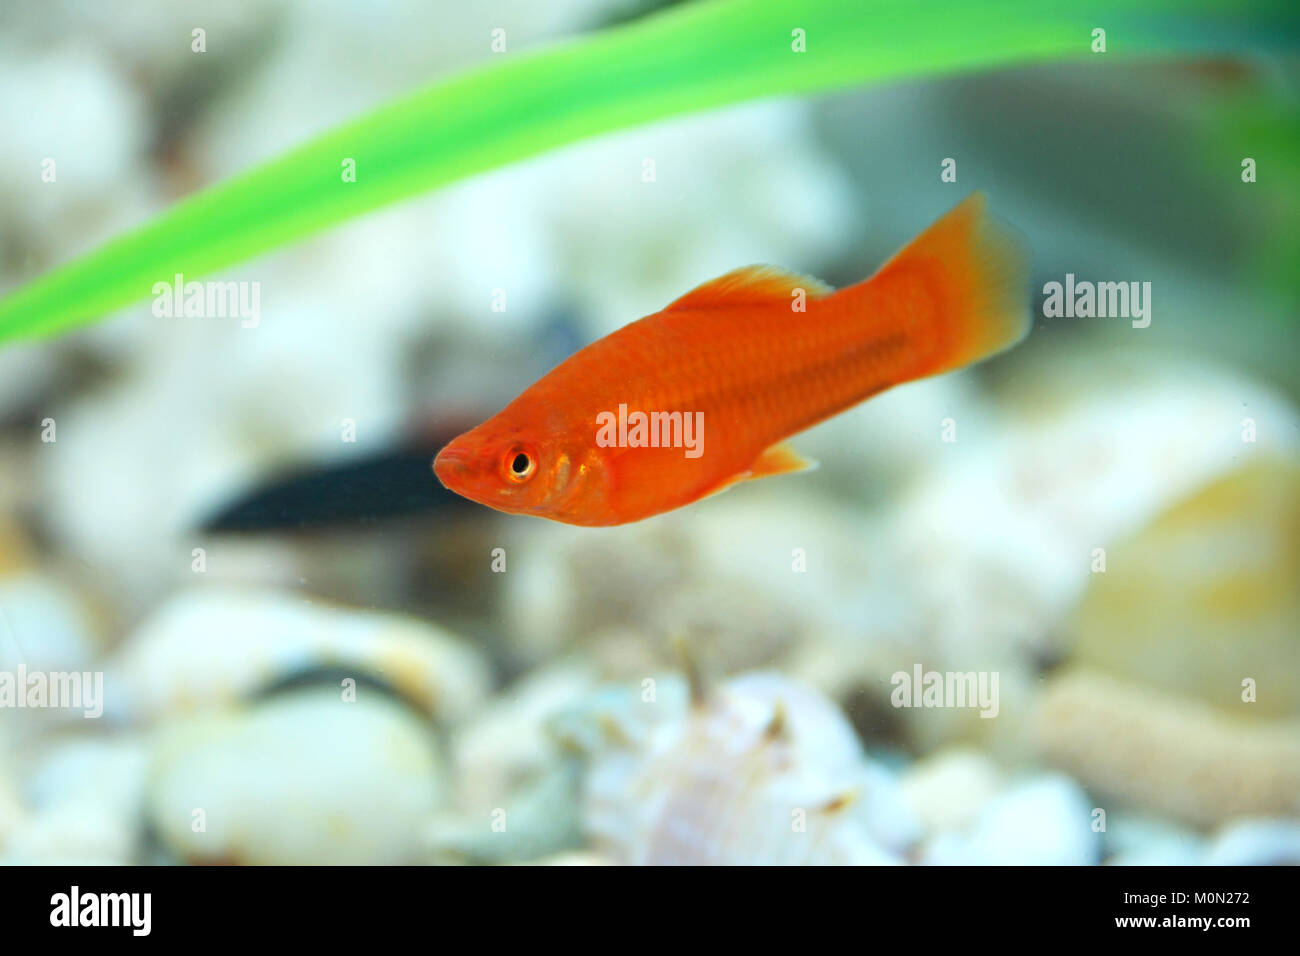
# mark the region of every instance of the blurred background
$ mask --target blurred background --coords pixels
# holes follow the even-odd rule
[[[1104,58],[924,81],[707,112],[577,144],[364,217],[218,277],[260,284],[261,319],[155,317],[148,300],[72,335],[0,348],[0,671],[103,673],[103,716],[56,708],[0,708],[0,861],[11,863],[1300,863],[1300,380],[1295,365],[1300,212],[1296,57],[1276,55],[1230,62]],[[573,350],[741,264],[772,263],[844,285],[858,280],[975,188],[1030,239],[1036,326],[1024,345],[984,366],[896,389],[793,440],[819,471],[752,484],[638,525],[590,530],[498,514],[443,493],[428,468],[439,444],[494,412]],[[196,12],[165,0],[119,5],[52,0],[0,12],[0,295],[157,214],[178,199],[427,81],[487,59],[496,26],[519,51],[645,14],[658,4],[617,0],[432,4],[415,0],[233,0]],[[1150,327],[1119,318],[1043,318],[1042,287],[1071,273],[1080,280],[1150,282]],[[916,669],[998,675],[997,717],[970,707],[894,707],[895,675]],[[59,158],[58,183],[38,180],[47,156]],[[193,27],[207,29],[208,53],[190,53]]]

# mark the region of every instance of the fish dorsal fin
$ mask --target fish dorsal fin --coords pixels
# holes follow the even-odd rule
[[[796,289],[804,289],[808,298],[820,298],[834,291],[831,287],[817,279],[772,266],[758,265],[736,269],[697,287],[671,303],[666,310],[682,310],[767,304],[777,301],[788,303]]]

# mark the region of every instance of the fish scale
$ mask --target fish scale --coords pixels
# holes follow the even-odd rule
[[[767,267],[742,268],[704,284],[651,316],[635,321],[578,352],[534,384],[497,415],[451,442],[434,461],[435,472],[449,489],[498,510],[582,525],[620,525],[689,504],[739,481],[800,470],[811,465],[782,444],[786,438],[897,384],[967,366],[1015,345],[1029,331],[1027,256],[1018,235],[989,215],[978,192],[950,211],[865,281],[833,293],[815,279]],[[662,413],[679,416],[679,430],[651,433],[649,425]],[[793,310],[794,295],[804,289],[806,311]]]

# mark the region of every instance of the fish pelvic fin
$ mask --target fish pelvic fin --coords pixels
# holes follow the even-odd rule
[[[1029,256],[1025,239],[1016,229],[987,211],[984,193],[976,192],[943,216],[888,261],[869,281],[881,288],[924,288],[934,308],[919,313],[927,317],[914,331],[936,343],[925,364],[913,377],[922,377],[957,369],[993,356],[1019,343],[1027,335],[1032,323],[1029,289]]]
[[[786,444],[780,443],[768,448],[760,455],[746,475],[747,479],[752,479],[817,469],[818,462],[803,457]]]
[[[707,496],[716,495],[741,482],[760,478],[805,471],[814,470],[819,467],[819,462],[805,458],[783,443],[779,443],[768,448],[760,454],[750,468],[731,477],[709,492]]]
[[[753,265],[734,270],[701,285],[672,302],[665,310],[695,310],[762,305],[771,305],[775,301],[789,303],[798,290],[802,290],[807,299],[817,299],[831,294],[834,290],[825,283],[815,278],[768,265]]]

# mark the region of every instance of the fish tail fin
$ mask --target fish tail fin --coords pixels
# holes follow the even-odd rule
[[[1026,243],[1018,231],[987,211],[985,195],[977,191],[939,219],[884,265],[867,283],[878,296],[902,306],[909,321],[922,317],[915,331],[929,344],[916,351],[921,364],[909,378],[918,378],[949,371],[986,359],[1019,343],[1027,334],[1032,323],[1028,295],[1029,259]]]

